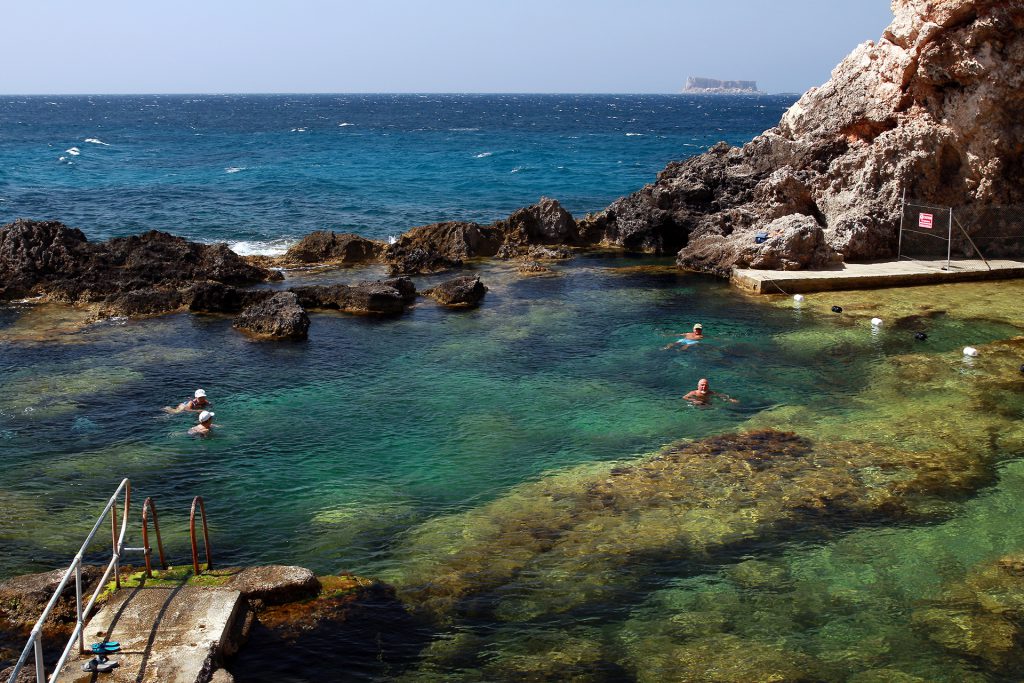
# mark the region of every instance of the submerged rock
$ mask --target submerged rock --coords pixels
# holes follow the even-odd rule
[[[913,615],[913,622],[926,632],[931,639],[952,653],[976,658],[991,672],[1007,676],[1017,675],[1024,667],[1024,652],[1021,647],[1024,637],[1024,554],[1013,554],[973,567],[963,580],[948,584],[942,598],[916,610]]]
[[[914,452],[883,446],[837,441],[817,444],[793,434],[768,430],[743,434],[730,434],[669,446],[654,456],[628,464],[574,471],[523,486],[477,510],[427,523],[410,534],[403,550],[404,572],[399,591],[412,607],[445,620],[470,606],[477,611],[497,594],[503,598],[492,607],[501,620],[529,619],[603,600],[641,579],[630,572],[637,558],[714,556],[780,531],[814,533],[835,523],[913,515],[915,499],[976,487],[990,475],[982,464],[966,453],[938,451]]]
[[[298,297],[293,292],[278,292],[264,300],[250,305],[240,313],[233,323],[234,327],[255,337],[272,340],[303,340],[307,338],[310,319],[298,302]]]
[[[477,276],[463,276],[446,281],[430,289],[424,291],[425,295],[433,299],[442,305],[454,308],[473,308],[479,305],[486,293],[487,289]]]

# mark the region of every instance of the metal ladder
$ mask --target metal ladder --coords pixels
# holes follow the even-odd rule
[[[166,569],[167,565],[159,528],[157,509],[151,498],[146,498],[141,511],[142,533],[142,547],[125,547],[124,542],[130,512],[131,486],[129,479],[125,477],[112,495],[63,577],[30,633],[28,640],[7,682],[15,683],[30,654],[34,652],[37,683],[53,683],[64,666],[77,639],[80,654],[86,652],[84,640],[84,627],[99,596],[113,572],[116,589],[121,589],[120,560],[125,552],[143,552],[147,577],[152,577],[152,550],[149,543],[148,524],[151,512],[161,568]],[[74,577],[76,598],[76,624],[50,677],[46,676],[42,642],[43,626],[72,577]],[[82,607],[82,566],[85,553],[107,515],[111,515],[111,531],[112,545],[111,558],[88,603]],[[206,570],[212,567],[206,512],[202,496],[196,496],[192,502],[190,517],[190,538],[194,576],[200,574],[195,522],[197,507],[201,513],[206,563]],[[124,498],[122,521],[119,534],[117,520],[117,499],[123,492]]]

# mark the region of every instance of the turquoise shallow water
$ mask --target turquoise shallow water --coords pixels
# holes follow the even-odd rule
[[[482,528],[544,502],[522,487],[552,478],[568,491],[607,463],[632,461],[678,438],[696,439],[758,424],[797,425],[808,437],[865,439],[865,450],[935,440],[930,430],[963,418],[964,434],[984,434],[971,456],[992,463],[985,476],[965,489],[950,488],[918,513],[797,521],[716,549],[713,534],[701,553],[660,545],[612,572],[603,564],[535,564],[444,624],[393,622],[387,644],[336,633],[318,647],[351,646],[352,659],[329,663],[312,644],[235,664],[246,680],[317,680],[340,665],[356,680],[701,680],[678,673],[678,661],[696,667],[709,657],[704,643],[751,665],[731,681],[775,667],[777,651],[814,662],[809,680],[850,680],[870,669],[890,669],[925,680],[1004,680],[1003,673],[975,657],[951,655],[929,638],[914,616],[979,564],[1022,549],[1024,483],[1010,431],[1024,409],[1019,382],[997,384],[979,398],[969,386],[993,375],[988,344],[1020,334],[1019,324],[974,302],[963,312],[949,301],[988,299],[980,289],[942,296],[906,289],[906,306],[943,306],[925,317],[897,320],[872,333],[864,300],[884,302],[887,296],[816,295],[799,308],[750,299],[711,279],[674,272],[668,263],[592,254],[556,266],[554,276],[522,277],[505,263],[486,264],[478,270],[490,289],[480,310],[447,312],[422,299],[406,316],[385,320],[317,313],[305,344],[260,344],[235,333],[226,317],[181,315],[92,325],[74,333],[43,332],[44,310],[15,305],[0,309],[0,335],[5,341],[0,392],[0,442],[6,471],[0,486],[0,573],[7,576],[67,563],[102,502],[123,475],[132,478],[136,499],[155,497],[172,562],[187,561],[187,508],[196,493],[206,498],[217,564],[299,563],[322,573],[350,571],[408,585],[411,569],[456,537],[473,538]],[[215,403],[217,434],[205,441],[185,436],[191,417],[163,415],[159,407],[186,398],[201,385]],[[741,402],[696,409],[678,398],[703,376]],[[661,348],[698,320],[709,339],[683,352]],[[293,281],[322,282],[376,276],[374,269],[293,275]],[[719,506],[708,508],[707,534],[732,515],[727,489],[743,484],[740,478],[722,490]],[[550,587],[605,585],[583,602]],[[985,351],[974,364],[958,360],[965,337]],[[965,412],[955,417],[935,400],[946,394]],[[499,544],[490,553],[495,567],[511,560]],[[841,317],[827,312],[834,299],[848,310]],[[927,344],[912,338],[918,328],[929,331]]]

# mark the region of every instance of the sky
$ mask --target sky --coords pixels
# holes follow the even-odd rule
[[[8,47],[6,65],[0,69],[0,94],[365,92],[678,93],[689,76],[756,81],[767,92],[800,92],[828,80],[831,69],[860,42],[878,39],[892,17],[888,0],[380,0],[376,2],[341,0],[130,0],[39,0],[5,3],[3,25]]]

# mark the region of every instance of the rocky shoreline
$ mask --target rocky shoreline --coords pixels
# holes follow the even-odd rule
[[[411,228],[390,245],[348,233],[313,231],[281,257],[238,257],[223,244],[203,245],[157,231],[91,244],[79,230],[56,223],[20,219],[0,228],[0,302],[36,296],[73,304],[99,304],[99,315],[140,317],[182,310],[241,314],[236,327],[263,338],[302,339],[309,324],[303,309],[324,301],[313,294],[293,291],[294,297],[236,288],[282,280],[282,269],[320,265],[343,266],[384,264],[392,276],[431,274],[465,267],[478,258],[515,259],[524,275],[547,270],[539,261],[568,257],[577,248],[610,247],[648,254],[673,255],[679,268],[727,277],[734,267],[789,270],[821,267],[838,262],[892,257],[895,249],[903,195],[960,208],[1024,203],[1020,161],[1024,156],[1024,124],[1010,114],[1024,105],[1024,6],[990,0],[893,0],[894,20],[878,41],[861,44],[836,67],[829,82],[804,94],[783,116],[779,124],[738,149],[721,142],[699,156],[669,164],[651,184],[578,221],[555,200],[544,198],[488,225],[454,220]],[[396,314],[416,294],[387,280],[332,292],[325,307],[362,314]],[[479,289],[468,299],[451,304],[464,308],[479,302]]]

